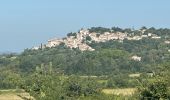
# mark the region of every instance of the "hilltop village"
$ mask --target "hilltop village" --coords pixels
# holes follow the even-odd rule
[[[92,51],[96,50],[94,49],[88,45],[88,43],[95,42],[105,42],[111,40],[116,40],[120,42],[123,42],[124,39],[131,40],[140,40],[144,38],[160,39],[162,37],[152,33],[147,33],[146,35],[145,31],[146,31],[145,29],[141,30],[137,30],[141,33],[138,35],[133,35],[126,32],[114,32],[114,31],[101,33],[91,32],[87,29],[81,29],[79,32],[75,33],[71,33],[67,34],[67,37],[62,39],[55,38],[53,39],[48,40],[48,43],[44,45],[43,44],[43,48],[47,47],[51,48],[52,47],[59,46],[57,45],[63,44],[68,47],[72,49],[73,48],[77,48],[82,51],[89,50],[87,51]],[[32,49],[36,50],[40,48],[41,47],[33,47]],[[170,41],[165,41],[165,43],[170,44]]]

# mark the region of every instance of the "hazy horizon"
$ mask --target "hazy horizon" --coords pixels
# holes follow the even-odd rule
[[[134,0],[126,0],[128,1],[122,0],[87,0],[83,1],[77,0],[72,1],[64,0],[48,0],[50,1],[42,0],[31,0],[27,1],[19,0],[6,0],[0,2],[0,43],[1,47],[0,52],[21,52],[26,48],[30,48],[34,46],[38,46],[41,43],[45,43],[49,39],[55,37],[63,37],[69,32],[76,32],[82,28],[88,28],[97,26],[106,27],[110,27],[117,26],[123,28],[133,28],[131,27],[138,28],[144,26],[148,27],[163,28],[170,28],[170,5],[169,7],[170,1],[168,0],[144,0],[140,1]]]

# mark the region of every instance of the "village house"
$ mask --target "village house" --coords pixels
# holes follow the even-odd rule
[[[140,30],[142,34],[144,34],[146,30],[147,29],[144,29]]]
[[[149,77],[152,77],[156,74],[154,72],[150,72],[145,74]]]
[[[119,38],[119,37],[116,33],[112,33],[110,36],[110,39],[113,40],[118,40]]]
[[[132,37],[127,37],[128,40],[141,40],[143,38],[140,36],[136,36]]]
[[[134,35],[133,40],[141,40],[143,38],[140,36],[135,36]]]
[[[89,34],[89,30],[82,29],[82,31],[81,29],[79,33],[83,35],[88,35]]]
[[[119,37],[119,40],[124,40],[127,36],[127,34],[120,32],[117,33]]]
[[[51,47],[49,48],[54,47],[60,45],[63,41],[63,39],[59,39],[55,38],[56,39],[52,39],[48,40],[48,42],[46,46],[47,47]]]
[[[165,44],[170,44],[170,41],[165,41]]]
[[[78,47],[78,43],[79,43],[77,39],[73,37],[68,37],[64,40],[64,44],[65,43],[67,47],[73,48],[77,48]]]
[[[136,56],[132,56],[131,59],[137,61],[141,61],[141,57],[134,55]]]
[[[90,33],[89,36],[90,36],[92,40],[97,41],[98,39],[97,34],[93,32],[94,33]]]
[[[149,37],[147,36],[149,35],[143,35],[140,37],[145,38]]]
[[[38,50],[40,48],[38,47],[32,47],[32,50]]]
[[[148,33],[148,36],[151,37],[152,35],[152,33]]]
[[[150,38],[155,39],[160,39],[162,37],[158,36],[153,36]]]
[[[87,50],[92,51],[96,50],[92,48],[86,44],[81,44],[77,46],[79,47],[78,48],[82,51],[86,51]]]

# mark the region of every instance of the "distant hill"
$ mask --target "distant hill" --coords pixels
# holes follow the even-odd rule
[[[125,73],[123,74],[132,73],[160,72],[160,65],[170,60],[170,29],[163,29],[147,28],[143,27],[138,30],[127,29],[123,29],[115,27],[111,28],[93,27],[89,29],[83,29],[78,32],[74,33],[69,33],[66,38],[60,39],[55,39],[48,40],[48,43],[36,48],[27,49],[17,57],[18,58],[12,61],[17,62],[15,65],[22,72],[31,72],[35,70],[37,66],[41,66],[42,65],[48,67],[51,62],[54,69],[57,73],[71,74],[92,75],[107,75],[115,73]],[[6,63],[7,61],[12,59],[5,59]]]

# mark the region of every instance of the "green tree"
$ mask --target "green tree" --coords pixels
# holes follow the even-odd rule
[[[141,92],[141,100],[163,100],[168,99],[168,87],[166,82],[162,80],[157,80],[157,81],[149,83],[148,85],[140,90]]]

